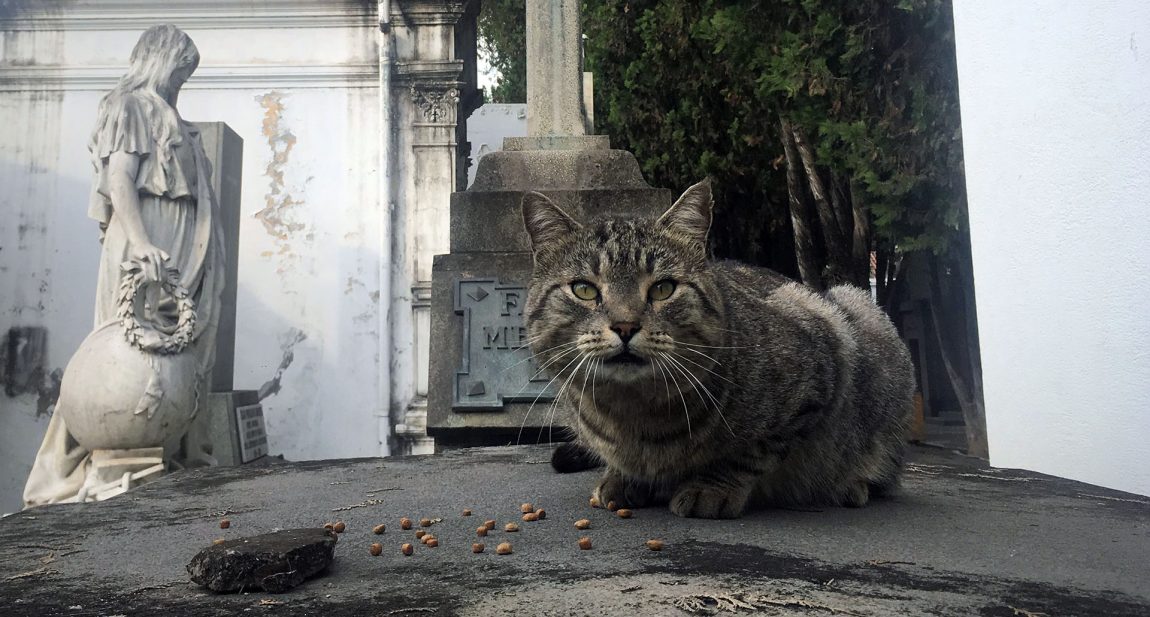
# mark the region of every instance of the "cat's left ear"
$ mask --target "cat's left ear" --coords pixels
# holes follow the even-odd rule
[[[713,201],[710,177],[688,188],[672,206],[658,219],[657,223],[667,229],[690,240],[705,245],[712,220]]]

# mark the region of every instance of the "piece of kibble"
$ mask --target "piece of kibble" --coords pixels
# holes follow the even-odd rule
[[[496,525],[496,521],[494,520],[487,520],[484,524],[485,526],[489,531],[494,529]]]
[[[590,506],[593,508],[600,508],[601,504],[600,500],[596,497],[591,497],[590,500]]]
[[[427,546],[431,548],[435,548],[439,546],[439,542],[437,538],[432,537],[426,544]]]
[[[411,519],[405,517],[400,519],[400,523],[401,529],[406,530],[410,530],[412,527],[412,523]]]
[[[534,511],[534,506],[530,503],[523,503],[520,508],[522,513],[529,513]]]
[[[508,542],[502,542],[497,547],[497,555],[506,555],[512,553],[512,545]]]
[[[478,536],[486,536],[488,533],[488,528],[485,526],[479,526],[476,531]]]
[[[420,539],[424,538],[427,534],[428,533],[424,530],[417,530],[414,535],[415,535],[416,539]]]
[[[592,547],[592,543],[590,538],[586,537],[583,537],[578,540],[578,544],[581,550],[590,550]]]
[[[609,501],[606,507],[609,511],[614,512],[618,509],[617,503],[613,501]]]
[[[485,549],[485,545],[481,543],[473,543],[472,548],[472,553],[482,553]]]
[[[616,511],[616,515],[621,518],[631,518],[633,514],[630,509],[620,509]]]
[[[504,527],[504,532],[516,532],[520,529],[516,523],[507,523]]]
[[[414,547],[409,543],[404,543],[401,547],[401,551],[403,555],[407,556],[411,556],[414,551]]]
[[[426,534],[420,538],[421,543],[425,544],[429,544],[431,541],[436,539],[434,535]]]
[[[428,527],[432,525],[432,523],[431,519],[427,518],[421,518],[419,522],[420,526],[423,527]]]
[[[544,509],[540,508],[540,509],[536,510],[535,514],[537,515],[538,520],[544,520],[546,517],[546,512]]]
[[[334,525],[331,523],[324,523],[323,528],[328,530],[330,531],[334,531]]]
[[[227,519],[222,519],[219,523],[220,530],[221,529],[228,529],[230,526],[230,521]]]
[[[336,533],[342,533],[346,530],[346,526],[344,522],[341,521],[334,524],[333,529]]]
[[[227,540],[221,538],[213,540],[213,545],[217,545],[222,544]]]
[[[664,545],[663,541],[656,539],[651,539],[645,542],[647,549],[654,551],[661,551]]]
[[[589,529],[591,526],[591,522],[587,519],[581,519],[576,521],[574,525],[576,529],[583,530]]]
[[[462,516],[471,516],[473,512],[469,509],[464,509],[462,512]]]
[[[372,530],[374,534],[379,535],[385,532],[386,528],[384,524],[380,524],[375,526]]]
[[[369,548],[369,551],[372,556],[377,556],[381,555],[383,548],[380,543],[372,543]]]
[[[527,513],[522,515],[522,520],[525,522],[532,522],[537,521],[539,517],[536,513]]]

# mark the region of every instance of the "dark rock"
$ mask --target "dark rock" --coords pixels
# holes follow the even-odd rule
[[[217,592],[228,592],[246,589],[260,589],[273,593],[286,592],[324,570],[333,560],[337,537],[334,532],[321,528],[306,528],[280,531],[252,537],[234,539],[202,549],[186,567],[194,582]]]

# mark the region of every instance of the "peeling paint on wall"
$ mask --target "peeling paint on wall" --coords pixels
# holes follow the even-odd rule
[[[306,339],[307,335],[300,330],[292,328],[283,337],[281,346],[282,356],[281,362],[272,379],[266,382],[259,388],[258,395],[261,401],[278,393],[281,389],[282,377],[284,373],[294,360],[294,349],[296,345]]]
[[[305,224],[294,219],[293,215],[296,208],[305,204],[302,200],[296,198],[287,190],[284,177],[286,166],[298,139],[285,124],[283,116],[285,93],[273,91],[254,98],[265,111],[262,126],[262,133],[271,152],[272,156],[266,167],[264,175],[269,179],[269,189],[265,196],[265,206],[253,215],[263,223],[266,232],[280,243],[280,255],[292,254],[286,242],[293,234],[306,228]]]

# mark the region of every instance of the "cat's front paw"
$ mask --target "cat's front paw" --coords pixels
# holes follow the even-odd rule
[[[749,496],[749,492],[737,489],[715,487],[692,482],[681,486],[673,495],[670,504],[671,511],[678,516],[693,518],[728,519],[741,517],[745,509]]]
[[[616,472],[607,472],[593,492],[592,497],[597,499],[604,508],[612,501],[619,507],[640,508],[647,506],[651,499],[651,488],[642,482],[628,480]]]

